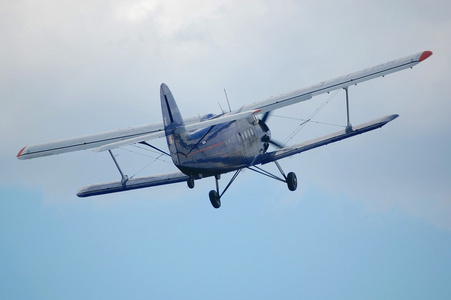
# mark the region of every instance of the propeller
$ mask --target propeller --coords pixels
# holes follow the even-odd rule
[[[279,149],[280,149],[284,147],[280,142],[276,142],[276,141],[271,140],[267,143],[269,143]]]
[[[272,111],[269,111],[264,114],[262,119],[261,119],[265,124],[267,120],[271,112]]]
[[[283,148],[284,146],[283,147],[282,143],[275,141],[271,138],[268,142],[270,144],[279,149]],[[271,111],[267,111],[263,116],[261,120],[265,125],[268,129],[269,131],[269,129],[266,124],[267,121],[271,113]]]

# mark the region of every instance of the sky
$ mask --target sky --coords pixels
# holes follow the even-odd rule
[[[134,1],[21,1],[0,2],[0,137],[3,142],[0,157],[0,299],[275,299],[449,299],[451,292],[451,162],[451,131],[449,90],[451,74],[451,25],[449,1],[265,1],[261,0],[181,1],[176,0]],[[284,184],[245,170],[222,198],[222,208],[214,210],[207,197],[215,182],[210,177],[197,182],[192,191],[182,184],[83,199],[76,198],[77,190],[89,184],[121,179],[108,154],[85,151],[24,161],[16,160],[16,154],[27,145],[161,121],[159,86],[164,81],[171,89],[184,117],[221,112],[218,102],[226,109],[225,88],[233,108],[426,50],[435,54],[415,67],[349,88],[351,123],[357,124],[395,113],[401,116],[384,128],[279,161],[286,172],[297,172],[298,190],[291,193]],[[336,131],[346,124],[345,95],[340,90],[275,112],[268,121],[274,139],[293,144]],[[115,150],[118,161],[127,175],[140,176],[176,171],[168,159],[155,161],[156,154],[131,147]],[[298,131],[302,122],[327,102],[311,122]],[[219,184],[224,187],[231,175],[225,174]],[[157,140],[154,145],[165,148],[165,141]]]

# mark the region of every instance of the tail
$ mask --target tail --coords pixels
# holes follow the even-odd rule
[[[165,133],[169,150],[173,161],[176,166],[179,166],[180,164],[179,152],[177,148],[178,143],[181,139],[181,135],[185,134],[185,128],[183,120],[174,98],[170,90],[167,85],[163,83],[160,88],[160,94],[162,113]]]

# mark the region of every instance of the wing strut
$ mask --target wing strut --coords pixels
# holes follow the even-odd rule
[[[345,128],[346,133],[349,133],[353,131],[352,126],[350,122],[349,104],[349,98],[348,87],[345,87],[344,89],[346,93],[346,101],[347,119],[347,123],[346,130]]]
[[[126,183],[129,179],[130,178],[126,175],[124,175],[114,155],[113,155],[111,150],[108,150],[121,176],[121,183],[124,188],[126,184]]]

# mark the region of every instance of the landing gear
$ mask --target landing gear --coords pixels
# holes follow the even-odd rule
[[[297,178],[295,173],[291,172],[289,172],[286,178],[286,182],[289,190],[291,191],[295,191],[297,188]]]
[[[219,175],[215,175],[216,190],[210,190],[209,195],[210,201],[213,207],[217,209],[221,206],[221,202],[220,200],[223,195],[227,190],[239,174],[241,171],[241,169],[238,169],[235,173],[232,178],[227,185],[224,190],[220,194],[219,187],[219,181],[221,176]]]
[[[290,191],[295,191],[297,188],[297,178],[294,172],[289,172],[287,176],[285,174],[280,166],[276,160],[275,163],[280,172],[283,177],[277,176],[263,169],[256,166],[248,167],[248,169],[276,180],[286,183]],[[220,175],[215,175],[216,190],[211,190],[209,193],[209,198],[212,205],[217,210],[221,205],[221,198],[239,174],[241,172],[241,168],[235,172],[235,173],[229,183],[221,193],[219,189],[219,185]],[[190,176],[188,179],[188,187],[190,184]]]
[[[263,169],[256,166],[250,167],[248,167],[248,169],[276,180],[286,183],[290,191],[295,191],[297,188],[297,178],[295,173],[293,172],[289,172],[286,176],[281,167],[277,161],[274,161],[281,174],[284,177],[282,178],[271,173]]]
[[[212,189],[209,193],[210,203],[211,201],[212,206],[216,209],[218,209],[221,205],[220,197],[217,191],[213,190]]]
[[[187,183],[188,187],[191,189],[193,189],[195,185],[195,182],[194,177],[190,176],[189,178],[188,176]]]

